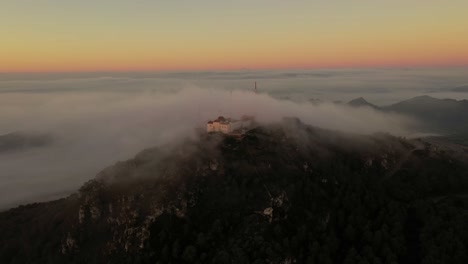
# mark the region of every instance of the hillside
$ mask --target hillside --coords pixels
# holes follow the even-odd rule
[[[384,108],[384,110],[407,115],[418,119],[427,128],[440,132],[447,132],[452,133],[455,131],[468,131],[468,100],[439,99],[428,96],[419,96],[389,106]]]
[[[466,137],[468,134],[468,100],[441,99],[435,98],[425,95],[412,98],[386,106],[376,106],[361,97],[350,101],[348,105],[355,107],[369,107],[375,110],[387,113],[395,113],[413,118],[417,122],[412,129],[425,132],[438,133],[452,137],[451,135],[457,135],[454,137]],[[453,141],[457,143],[462,141]]]
[[[353,135],[306,126],[296,119],[286,119],[281,124],[264,126],[251,130],[242,138],[213,134],[167,146],[145,150],[133,158],[105,169],[72,196],[53,202],[23,206],[0,213],[0,263],[433,263],[467,263],[468,231],[468,150],[460,147],[439,145],[422,141],[412,141],[383,134],[367,136]]]

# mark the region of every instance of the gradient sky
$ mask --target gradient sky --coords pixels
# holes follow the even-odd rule
[[[0,72],[95,71],[184,70],[254,69],[261,68],[299,68],[423,66],[468,66],[468,0],[391,0],[358,0],[354,1],[340,0],[239,0],[231,1],[209,0],[172,0],[168,1],[148,0],[2,0],[0,7]]]

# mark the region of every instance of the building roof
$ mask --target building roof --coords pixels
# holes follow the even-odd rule
[[[211,120],[206,123],[210,124],[217,123],[223,124],[227,124],[234,123],[242,121],[252,120],[254,118],[251,116],[242,116],[242,118],[243,119],[239,120],[228,118],[226,118],[222,116],[219,116],[218,118],[212,121]]]
[[[224,118],[226,117],[220,116],[218,117],[218,118],[213,121],[214,122],[228,122],[231,120],[229,119]]]

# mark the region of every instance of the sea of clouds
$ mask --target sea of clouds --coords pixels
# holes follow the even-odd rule
[[[370,108],[354,108],[332,101],[347,101],[361,96],[378,105],[385,105],[424,94],[442,98],[468,99],[468,93],[453,89],[468,84],[468,77],[466,69],[396,70],[369,69],[364,70],[280,71],[185,72],[145,73],[41,74],[0,74],[0,135],[17,132],[48,134],[54,137],[53,143],[47,146],[0,153],[0,209],[34,201],[43,201],[65,196],[75,191],[86,181],[93,178],[97,172],[119,160],[126,160],[145,148],[156,146],[175,141],[185,137],[195,137],[195,128],[203,128],[207,120],[215,118],[220,115],[236,117],[246,114],[256,116],[257,121],[264,123],[276,122],[287,116],[299,117],[303,122],[320,127],[362,134],[381,132],[403,135],[410,133],[407,128],[413,121],[406,117],[378,112]],[[320,99],[326,103],[311,104],[309,99]],[[253,89],[255,80],[258,85],[258,94]]]

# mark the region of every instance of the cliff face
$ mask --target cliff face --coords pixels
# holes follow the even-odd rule
[[[421,223],[428,214],[439,217],[427,207],[452,205],[452,200],[459,203],[457,217],[461,222],[466,217],[467,207],[465,194],[468,184],[468,167],[464,160],[465,154],[419,141],[411,141],[386,135],[358,136],[323,130],[306,126],[294,119],[287,119],[283,124],[254,129],[241,138],[218,135],[202,135],[199,140],[187,140],[176,145],[145,150],[132,159],[105,169],[81,188],[77,194],[55,202],[22,206],[0,214],[0,263],[7,263],[142,263],[337,263],[364,260],[370,263],[399,262],[417,263],[433,255],[423,250],[432,245],[430,241],[421,241],[422,237],[436,230]],[[460,232],[460,247],[466,246],[465,233]],[[464,260],[464,254],[453,261]]]

